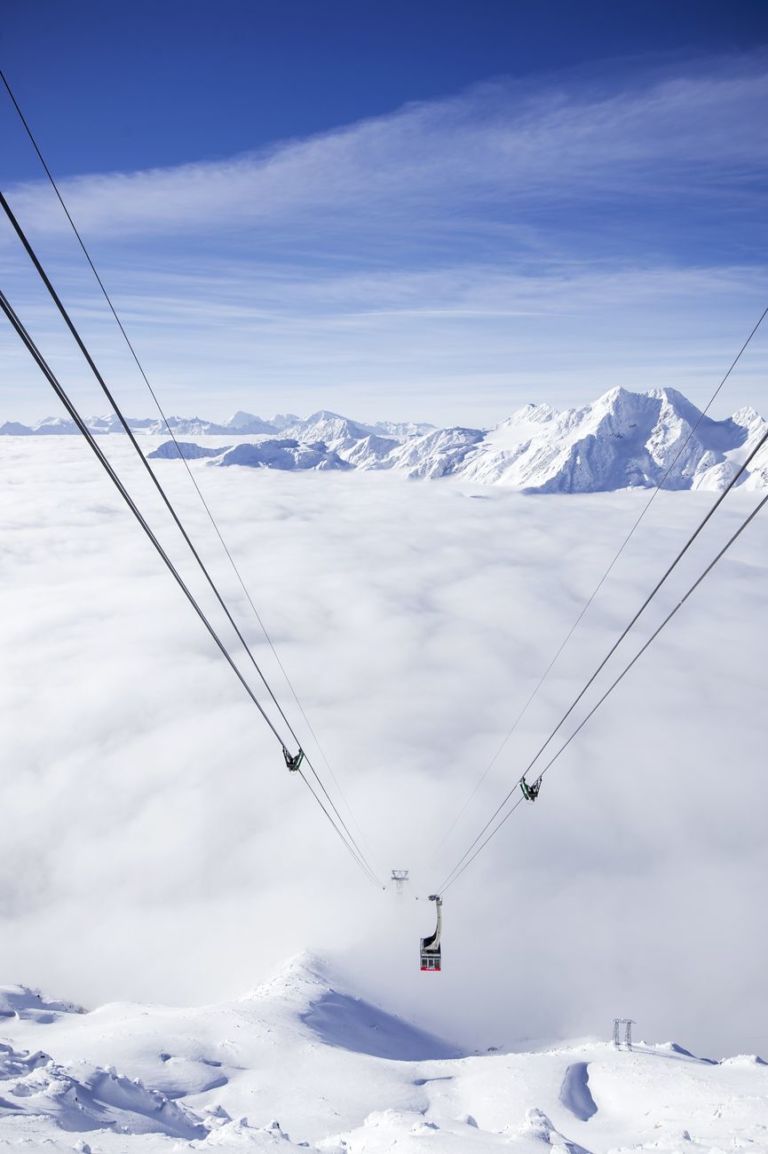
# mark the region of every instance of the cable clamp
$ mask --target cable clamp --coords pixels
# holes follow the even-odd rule
[[[527,801],[534,802],[537,798],[541,788],[543,774],[535,781],[530,783],[526,781],[524,776],[519,782],[523,796]]]
[[[286,765],[289,771],[294,772],[298,771],[304,759],[304,751],[299,747],[298,752],[292,756],[284,746],[282,750]]]

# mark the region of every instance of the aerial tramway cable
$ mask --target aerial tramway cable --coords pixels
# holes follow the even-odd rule
[[[668,578],[730,492],[738,482],[752,461],[768,441],[768,429],[750,452],[745,460],[658,581],[573,701],[502,801],[449,875],[455,871],[469,855],[499,814],[507,804],[522,781],[534,766],[578,704],[582,699]]]
[[[253,699],[281,746],[288,766],[297,758],[306,761],[311,773],[355,849],[364,861],[376,884],[381,885],[357,842],[337,808],[310,759],[303,750],[294,729],[278,701],[246,640],[154,471],[144,455],[128,422],[100,372],[69,314],[49,278],[4,195],[0,191],[0,203],[29,257],[114,411],[172,518],[242,645],[251,663],[258,674],[287,729],[299,748],[299,754],[291,756],[287,750],[287,744],[254,694],[249,690]]]
[[[768,493],[748,515],[694,582],[605,691],[579,724],[540,772],[540,778],[545,775],[618,685],[655,640],[742,533],[768,503]],[[462,859],[463,864],[454,868],[441,888],[443,892],[453,885],[508,820],[522,802],[522,796],[507,812],[470,856],[465,855],[466,860]],[[768,433],[762,443],[768,438]]]
[[[3,292],[0,289],[0,307],[48,381],[111,480],[132,512],[242,686],[276,738],[284,748],[281,737],[225,645],[180,574],[113,467],[99,446],[84,420],[50,367]],[[345,836],[301,769],[299,774],[317,803],[356,862],[374,884],[380,886],[379,880],[349,833]]]
[[[768,305],[763,311],[687,434],[673,459],[655,486],[648,500],[644,505],[560,644],[515,718],[511,727],[499,745],[439,843],[437,849],[443,845],[456,827],[493,767],[496,763],[546,682],[559,659],[631,540],[703,420],[768,315]]]
[[[276,699],[245,638],[233,617],[205,564],[181,521],[154,470],[142,451],[134,433],[80,335],[76,327],[3,193],[0,191],[0,204],[17,235],[36,271],[40,277],[109,403],[114,411],[166,508],[180,532],[225,614],[293,739],[300,744],[288,720]]]
[[[99,446],[95,438],[3,292],[0,289],[0,306],[42,372],[111,480],[132,512],[237,678],[277,739],[282,744],[281,739],[253,691],[203,610],[186,584],[160,542],[111,464]],[[374,884],[380,887],[380,882],[351,837],[347,839],[301,769],[299,774],[315,800],[356,862]]]
[[[308,730],[335,785],[352,816],[352,811],[316,732],[301,702],[233,556],[226,542],[216,519],[196,479],[187,459],[182,452],[172,427],[131,340],[126,330],[78,228],[63,197],[53,174],[4,72],[0,68],[0,77],[27,135],[87,262],[161,418],[170,436],[236,577]],[[299,745],[298,737],[292,734]]]
[[[561,718],[488,820],[448,876],[450,878],[468,857],[512,797],[521,782],[532,769],[578,704],[582,699],[658,592],[722,503],[768,440],[768,429],[750,452],[745,460],[659,580]]]

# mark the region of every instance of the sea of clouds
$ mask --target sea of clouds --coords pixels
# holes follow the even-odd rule
[[[384,878],[392,867],[409,868],[414,882],[405,896],[379,891],[359,872],[298,780],[285,771],[279,747],[80,440],[6,438],[0,446],[0,745],[4,770],[0,851],[0,982],[28,982],[90,1006],[112,998],[202,1002],[244,992],[289,955],[306,947],[330,953],[360,992],[449,1036],[479,1046],[608,1031],[614,1014],[631,1015],[646,1038],[674,1037],[713,1053],[767,1049],[763,893],[766,866],[764,706],[767,522],[758,519],[548,775],[538,805],[522,807],[445,898],[444,974],[418,973],[417,938],[431,928],[434,907],[424,901],[458,859],[714,496],[662,493],[523,723],[447,839],[446,833],[649,494],[624,492],[583,497],[529,497],[447,481],[428,485],[382,474],[305,476],[193,465],[344,792],[339,806]],[[305,728],[179,463],[156,464],[298,729]],[[730,498],[638,635],[645,637],[757,499],[742,493]],[[115,438],[107,448],[225,635],[225,626],[124,443]],[[308,737],[307,747],[332,791],[326,765]]]

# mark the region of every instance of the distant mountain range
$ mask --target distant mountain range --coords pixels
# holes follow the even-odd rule
[[[227,421],[218,423],[196,417],[168,416],[168,423],[174,434],[183,436],[256,435],[292,434],[309,426],[320,428],[333,437],[343,425],[348,426],[353,436],[379,435],[392,437],[398,440],[430,431],[435,427],[426,423],[402,422],[380,422],[374,425],[363,425],[326,411],[317,412],[304,421],[294,414],[279,414],[267,420],[250,413],[238,411]],[[61,417],[50,417],[31,425],[10,421],[0,424],[0,435],[26,436],[31,435],[78,435],[78,429],[72,420]],[[165,435],[168,430],[164,421],[157,418],[127,418],[128,425],[136,434],[153,435]],[[122,426],[116,415],[86,418],[87,427],[96,434],[123,434]]]
[[[757,411],[745,407],[723,421],[706,417],[676,389],[661,389],[639,394],[617,387],[583,408],[558,411],[545,404],[528,404],[493,429],[437,428],[428,424],[385,422],[364,425],[323,409],[304,420],[290,413],[266,420],[240,411],[222,425],[196,418],[168,418],[176,438],[192,436],[236,436],[239,442],[213,447],[169,440],[147,455],[154,458],[209,458],[209,465],[296,470],[393,469],[412,478],[455,476],[475,483],[498,484],[530,492],[591,492],[654,487],[663,481],[664,488],[722,490],[768,427]],[[50,418],[32,427],[10,422],[0,426],[0,435],[44,435],[77,433],[71,421]],[[740,483],[749,488],[768,488],[768,451],[759,455]],[[161,435],[168,431],[162,422],[146,419],[129,422],[138,433]],[[120,432],[116,418],[92,418],[87,424],[97,434]]]

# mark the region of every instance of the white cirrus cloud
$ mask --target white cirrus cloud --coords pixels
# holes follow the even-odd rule
[[[705,68],[684,68],[682,75],[654,74],[623,86],[557,80],[533,90],[511,83],[486,84],[454,98],[407,106],[396,112],[303,140],[287,141],[260,152],[219,161],[124,173],[88,174],[62,181],[62,190],[76,218],[91,236],[226,232],[248,226],[291,224],[305,230],[335,217],[347,227],[357,218],[373,233],[387,215],[432,217],[432,230],[474,228],[509,217],[534,198],[547,204],[575,204],[587,197],[602,203],[616,196],[655,201],[665,196],[716,197],[723,192],[723,182],[747,195],[757,173],[764,172],[768,139],[765,118],[754,114],[768,99],[768,80],[762,56],[710,60]],[[12,199],[31,228],[62,231],[67,225],[42,184],[28,184],[11,188]]]
[[[262,153],[150,172],[87,174],[62,182],[61,187],[162,399],[170,409],[222,418],[238,408],[307,412],[328,406],[368,420],[386,416],[465,424],[492,424],[529,399],[573,406],[618,383],[631,388],[678,387],[699,402],[708,396],[766,303],[764,198],[768,72],[761,54],[630,68],[619,79],[548,78],[527,86],[502,81],[303,140],[285,141]],[[49,188],[37,183],[9,188],[9,196],[124,404],[138,414],[147,408],[134,369]],[[1,232],[7,292],[68,381],[85,388],[81,365],[8,228]],[[35,373],[4,328],[3,418],[36,420],[49,407]],[[729,407],[758,402],[764,354],[756,343],[738,373]]]

